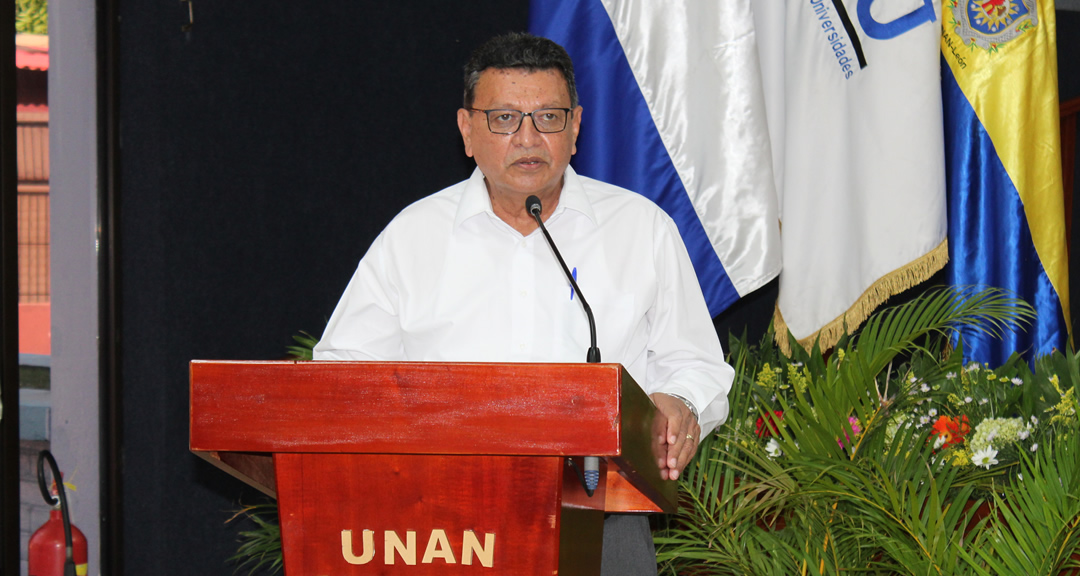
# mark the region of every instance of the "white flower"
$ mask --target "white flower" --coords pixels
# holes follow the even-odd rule
[[[944,434],[939,434],[934,443],[934,451],[939,449],[946,443],[946,438]]]
[[[1038,418],[1033,415],[1030,418],[1030,420],[1033,426],[1037,426],[1039,421]]]
[[[925,415],[920,417],[919,422],[920,426],[925,425],[929,423],[931,418]]]
[[[964,401],[965,403],[969,403],[972,402],[973,398],[969,396],[964,397]]]
[[[1029,429],[1025,428],[1017,432],[1017,438],[1020,440],[1025,440],[1029,437],[1030,433]]]
[[[954,372],[950,372],[946,374],[946,379],[951,380],[956,378],[957,376],[958,375]]]
[[[973,464],[984,467],[988,469],[992,466],[999,463],[996,459],[997,451],[992,448],[988,447],[973,454],[972,459]]]
[[[989,402],[987,398],[981,398],[979,402],[980,405],[983,405]]]
[[[776,458],[783,455],[782,451],[779,444],[775,438],[770,438],[770,439],[766,446],[766,451],[770,458]]]
[[[932,418],[933,417],[937,416],[938,412],[935,408],[930,408],[928,411],[928,416]]]
[[[980,365],[976,362],[972,362],[965,368],[969,372],[977,371],[980,369]]]
[[[1017,473],[1017,476],[1020,481],[1023,481],[1023,478],[1022,473]]]
[[[926,393],[930,391],[930,387],[927,383],[923,383],[920,388],[922,392]]]
[[[1033,452],[1037,451],[1038,447],[1038,443],[1034,443],[1030,448],[1030,451]]]
[[[1023,380],[1018,377],[1014,377],[1010,380],[1014,386],[1019,386],[1023,384]]]

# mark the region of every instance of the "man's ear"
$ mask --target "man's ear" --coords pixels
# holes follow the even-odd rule
[[[576,154],[576,141],[578,137],[581,123],[582,107],[578,106],[573,112],[570,129],[572,133],[572,146],[571,155]]]
[[[458,110],[457,118],[459,130],[462,136],[466,155],[469,157],[473,157],[471,145],[471,135],[472,125],[469,111],[463,108]]]

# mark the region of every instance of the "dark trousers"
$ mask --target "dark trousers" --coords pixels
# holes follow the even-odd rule
[[[601,576],[657,576],[656,554],[648,518],[645,514],[611,514],[605,517],[604,526],[602,563]]]

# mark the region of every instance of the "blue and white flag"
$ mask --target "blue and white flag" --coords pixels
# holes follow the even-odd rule
[[[581,174],[637,191],[659,204],[676,222],[689,252],[712,315],[717,315],[738,299],[778,276],[781,267],[778,207],[750,0],[659,2],[643,0],[550,0],[531,4],[530,32],[550,38],[565,47],[573,60],[584,115],[573,166]]]

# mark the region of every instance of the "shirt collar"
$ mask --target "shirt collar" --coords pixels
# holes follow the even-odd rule
[[[485,213],[495,216],[484,180],[484,175],[477,167],[465,184],[465,188],[458,206],[454,224],[455,228],[474,216]],[[581,177],[569,166],[565,170],[563,187],[557,208],[551,217],[556,218],[565,211],[570,210],[580,213],[586,217],[595,225],[597,224],[595,213],[585,190]]]

